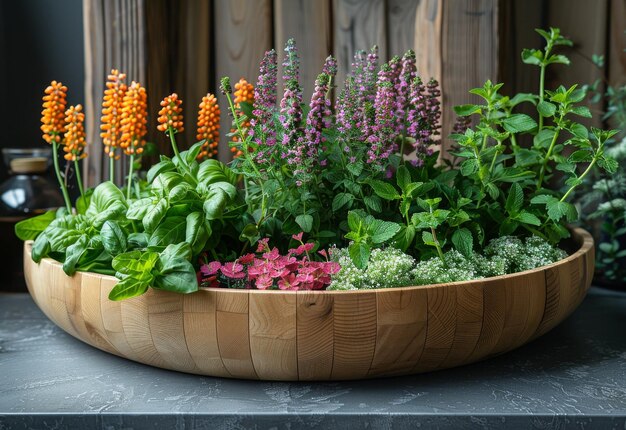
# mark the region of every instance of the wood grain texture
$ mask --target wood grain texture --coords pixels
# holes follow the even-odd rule
[[[300,67],[300,80],[303,90],[303,101],[308,104],[312,94],[316,77],[321,72],[323,64],[326,58],[332,51],[331,0],[275,0],[273,9],[274,13],[274,39],[273,44],[278,54],[278,76],[282,76],[282,63],[284,59],[284,45],[289,38],[295,38],[301,60]],[[282,79],[279,78],[279,94],[282,94]]]
[[[113,287],[117,284],[117,279],[110,277],[102,277],[100,287],[100,309],[103,325],[107,338],[113,347],[118,351],[120,355],[128,357],[135,356],[135,352],[129,344],[126,337],[122,315],[122,303],[109,300],[108,296]],[[148,321],[144,321],[144,325],[148,325]]]
[[[413,44],[416,55],[417,72],[426,83],[430,78],[434,78],[441,82],[442,78],[442,40],[441,36],[443,20],[443,8],[441,0],[421,0],[418,4],[415,19],[414,43]]]
[[[484,285],[483,281],[477,281],[456,286],[456,324],[454,338],[451,348],[441,367],[448,368],[465,362],[475,349],[482,331],[484,308],[484,296],[483,291]]]
[[[156,347],[152,334],[152,322],[150,318],[149,305],[150,300],[138,300],[134,298],[120,302],[121,308],[121,316],[126,340],[134,352],[135,356],[141,357],[142,361],[158,367],[167,367],[167,361],[162,358],[160,352]]]
[[[428,314],[428,295],[426,289],[406,289],[402,291],[396,291],[390,289],[376,291],[377,309],[377,323],[376,346],[369,374],[378,376],[383,375],[403,374],[411,370],[422,354],[425,345]]]
[[[145,300],[148,305],[148,318],[150,333],[153,342],[156,349],[159,353],[160,358],[166,363],[166,367],[172,369],[178,369],[187,372],[193,372],[196,368],[193,360],[187,348],[185,340],[183,322],[184,324],[183,309],[183,305],[184,295],[169,292],[154,290],[149,290],[146,294]]]
[[[387,61],[387,52],[386,39],[387,35],[385,2],[377,0],[333,0],[333,15],[334,53],[337,59],[338,64],[337,83],[342,86],[346,76],[349,72],[354,55],[357,50],[369,51],[374,45],[378,45],[381,62]]]
[[[468,93],[469,89],[482,86],[486,80],[490,79],[494,82],[498,81],[499,48],[498,25],[498,0],[477,0],[469,2],[462,0],[443,1],[442,50],[442,71],[441,78],[443,111],[442,122],[442,144],[445,151],[451,143],[447,137],[451,132],[456,119],[456,115],[452,107],[456,105],[479,102],[479,98]]]
[[[610,0],[609,9],[609,36],[607,49],[608,59],[608,79],[610,84],[615,86],[624,85],[626,82],[626,35],[624,31],[626,28],[626,0]]]
[[[193,294],[184,296],[184,335],[188,350],[194,362],[200,373],[214,376],[231,377],[223,363],[220,354],[217,337],[216,312],[216,300],[217,295],[215,291],[203,291]]]
[[[331,378],[335,380],[362,378],[367,376],[374,356],[377,331],[376,293],[372,291],[363,291],[358,293],[334,295],[334,357]]]
[[[25,245],[25,274],[31,292],[46,315],[70,334],[96,347],[139,362],[191,373],[238,378],[277,380],[344,380],[416,373],[469,363],[511,350],[553,328],[575,309],[585,296],[593,275],[593,241],[589,233],[576,229],[572,235],[581,248],[567,258],[551,265],[521,273],[467,282],[382,290],[345,291],[260,291],[208,289],[185,296],[152,289],[145,295],[121,302],[108,301],[108,295],[117,280],[109,276],[81,273],[72,278],[65,276],[60,264],[48,258],[36,265],[30,258],[30,242]]]
[[[480,335],[473,351],[468,358],[469,362],[475,361],[488,356],[492,355],[495,348],[503,332],[505,322],[506,302],[506,280],[501,278],[499,279],[493,279],[483,283],[483,316]]]
[[[100,305],[102,276],[92,273],[82,273],[81,279],[82,281],[80,286],[81,314],[85,327],[88,333],[87,342],[98,348],[117,355],[121,355],[109,341],[104,326]]]
[[[249,295],[249,314],[250,348],[253,364],[259,379],[280,380],[298,380],[298,365],[296,341],[296,293],[277,296],[268,295],[261,291],[252,291]],[[264,359],[272,356],[272,360]]]
[[[222,77],[229,76],[233,84],[243,77],[252,82],[256,82],[259,65],[265,51],[272,48],[272,4],[270,0],[215,0],[214,5],[215,18],[214,22],[216,74],[216,82],[215,87],[219,89],[219,82]],[[225,96],[217,94],[219,104],[222,108],[221,123],[221,134],[219,150],[219,159],[224,160],[230,160],[231,153],[228,147],[226,134],[230,128],[232,119],[228,116],[227,103]]]
[[[559,28],[563,35],[572,39],[575,47],[564,47],[559,50],[570,58],[571,63],[568,67],[560,66],[552,67],[547,76],[546,89],[552,89],[560,85],[568,87],[574,84],[590,84],[604,77],[604,71],[592,65],[590,59],[593,54],[604,55],[607,51],[608,16],[609,6],[609,1],[592,2],[581,0],[554,0],[548,3],[548,13],[550,17],[550,25]],[[602,127],[601,114],[597,113],[592,119],[582,118],[577,120],[589,126]],[[598,105],[586,102],[590,109],[597,109]],[[604,91],[604,85],[601,81],[599,89]]]
[[[330,379],[333,365],[334,339],[334,314],[333,309],[334,295],[317,292],[303,292],[297,294],[296,316],[297,334],[298,380],[325,380]]]
[[[421,2],[413,0],[387,0],[387,43],[388,51],[391,56],[404,54],[407,50],[412,49],[414,50],[417,10]]]
[[[216,295],[216,318],[218,346],[223,363],[228,372],[234,377],[253,379],[258,379],[252,360],[250,348],[249,321],[249,295],[247,291],[237,291],[217,290]]]
[[[444,284],[439,288],[427,289],[428,297],[428,311],[427,332],[424,350],[415,370],[420,371],[426,371],[438,368],[446,358],[450,352],[454,339],[456,328],[456,301],[457,289],[453,286]]]

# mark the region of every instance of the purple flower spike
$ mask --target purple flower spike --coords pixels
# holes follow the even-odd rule
[[[277,98],[276,94],[277,78],[277,55],[274,49],[266,52],[260,64],[260,72],[255,90],[254,116],[251,120],[251,133],[254,138],[254,142],[259,145],[259,150],[256,155],[256,161],[261,164],[265,164],[270,161],[266,158],[268,152],[262,148],[267,147],[273,147],[276,143],[276,134],[273,125],[272,117],[276,104]]]

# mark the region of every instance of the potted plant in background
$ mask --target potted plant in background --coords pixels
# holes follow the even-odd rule
[[[582,209],[582,216],[584,223],[594,234],[595,239],[598,244],[597,248],[596,265],[597,270],[595,281],[597,285],[623,290],[626,277],[626,190],[626,179],[622,170],[612,174],[607,174],[601,171],[596,172],[585,181],[577,197]],[[599,80],[587,87],[593,103],[605,103],[602,120],[608,122],[619,131],[609,142],[606,151],[622,166],[626,159],[626,85],[615,86],[607,84],[605,91],[600,90],[601,81]],[[600,68],[604,67],[604,59],[600,56],[593,56],[592,61]]]
[[[352,71],[333,105],[330,97],[337,66],[332,56],[325,61],[308,109],[303,106],[295,41],[287,41],[283,71],[284,92],[278,104],[276,51],[265,53],[256,87],[240,80],[233,89],[227,77],[220,82],[233,120],[230,144],[237,156],[229,165],[207,157],[214,152],[219,111],[211,94],[202,99],[198,115],[198,143],[181,152],[175,137],[184,127],[182,102],[175,93],[162,100],[158,128],[170,138],[174,157],[164,157],[148,171],[145,184],[132,184],[132,174],[123,190],[106,181],[76,204],[76,213],[61,211],[23,222],[15,228],[21,239],[35,239],[24,248],[28,284],[37,303],[60,327],[99,348],[153,365],[211,375],[268,379],[348,379],[414,372],[454,366],[512,349],[555,326],[580,303],[591,281],[593,245],[588,233],[576,229],[572,242],[566,225],[579,217],[570,197],[596,167],[614,173],[618,163],[605,153],[605,145],[615,132],[587,128],[575,120],[591,114],[579,104],[586,94],[575,86],[544,90],[543,77],[548,66],[569,61],[553,50],[570,42],[554,29],[538,32],[547,40],[545,50],[524,50],[523,61],[541,68],[541,92],[505,97],[492,81],[471,91],[485,102],[455,108],[459,116],[479,115],[478,126],[455,132],[457,163],[439,165],[433,146],[439,137],[440,95],[436,81],[423,82],[417,75],[412,51],[379,66],[377,50],[356,53]],[[120,74],[113,72],[105,106],[105,142],[111,158],[120,150],[132,158],[141,154],[145,129],[145,92],[138,83],[122,87]],[[536,105],[537,119],[514,111],[520,102]],[[563,173],[564,192],[547,187],[556,170]],[[52,103],[43,125],[64,109]],[[519,144],[520,135],[531,135],[534,144],[526,149]],[[43,130],[60,145],[60,127]],[[48,96],[66,90],[58,84],[47,91]],[[576,149],[570,156],[563,154],[568,144]],[[67,130],[80,130],[68,120]],[[61,93],[49,100],[63,100]],[[562,242],[571,255],[558,247]]]

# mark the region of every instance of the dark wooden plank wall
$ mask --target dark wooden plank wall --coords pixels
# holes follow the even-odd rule
[[[538,74],[534,68],[522,64],[520,58],[521,48],[541,46],[541,39],[532,29],[556,25],[575,41],[575,48],[568,53],[574,63],[572,67],[556,66],[548,77],[548,89],[556,83],[588,83],[597,78],[605,78],[614,83],[622,83],[626,67],[624,27],[626,19],[626,0],[298,0],[181,0],[176,2],[168,0],[135,1],[145,5],[147,67],[139,73],[147,75],[150,112],[150,139],[156,142],[163,152],[170,153],[169,144],[163,135],[156,132],[155,124],[159,101],[170,92],[178,92],[184,100],[186,128],[179,145],[185,147],[195,141],[195,124],[198,103],[206,92],[218,93],[219,79],[228,74],[234,83],[242,76],[255,84],[260,59],[267,49],[275,47],[282,62],[284,42],[291,37],[296,38],[301,59],[301,70],[305,104],[309,101],[314,81],[326,56],[332,53],[338,59],[340,86],[349,70],[355,50],[368,49],[376,43],[379,47],[381,59],[385,60],[410,48],[416,50],[419,74],[426,80],[433,76],[441,82],[444,108],[443,135],[448,135],[455,119],[451,106],[476,100],[466,92],[488,79],[506,82],[505,93],[537,91]],[[604,70],[595,69],[588,59],[593,53],[608,56],[608,67]],[[218,95],[222,112],[222,142],[230,126],[225,99]],[[89,27],[97,33],[89,39],[94,50],[102,47],[97,40],[110,38],[96,25]],[[95,90],[98,75],[87,73],[89,90]],[[220,147],[220,159],[229,160],[230,154],[225,144]],[[91,58],[95,67],[102,67],[102,58]],[[84,0],[85,4],[102,5],[102,0]],[[120,66],[134,63],[128,58],[122,57]],[[106,51],[107,63],[118,56]]]

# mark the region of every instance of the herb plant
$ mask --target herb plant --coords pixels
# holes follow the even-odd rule
[[[303,103],[295,41],[287,41],[283,72],[284,91],[279,103],[276,51],[265,53],[253,97],[248,83],[240,80],[233,89],[227,76],[220,81],[233,122],[229,143],[236,158],[228,165],[207,157],[216,154],[218,108],[212,95],[207,95],[199,106],[197,143],[180,152],[176,137],[184,128],[182,102],[175,93],[162,100],[158,127],[171,141],[173,157],[164,156],[148,170],[145,183],[133,183],[131,174],[124,193],[112,182],[103,183],[76,204],[76,214],[69,208],[19,223],[16,231],[23,239],[35,239],[32,255],[36,262],[47,255],[62,262],[68,275],[82,269],[115,275],[121,280],[109,295],[114,301],[144,293],[149,287],[185,293],[195,291],[199,281],[206,286],[270,289],[321,289],[333,282],[335,288],[388,287],[420,282],[443,282],[453,278],[483,276],[549,263],[560,256],[553,247],[569,234],[565,224],[578,218],[577,208],[569,201],[576,190],[596,167],[615,173],[617,163],[604,149],[615,132],[587,128],[575,120],[591,114],[580,104],[585,92],[576,87],[544,89],[545,68],[570,61],[552,51],[569,42],[555,29],[538,32],[547,40],[544,50],[525,50],[521,59],[540,68],[539,94],[501,95],[502,84],[488,83],[470,91],[482,98],[484,102],[455,108],[462,118],[454,135],[456,164],[439,164],[432,145],[439,141],[441,114],[438,83],[418,78],[413,51],[379,66],[377,49],[355,54],[352,70],[333,105],[331,98],[337,69],[335,58],[327,57],[307,108]],[[104,138],[107,152],[112,159],[123,153],[131,157],[142,152],[145,114],[128,108],[119,125],[107,110]],[[518,253],[529,264],[516,266],[492,250],[499,239],[510,235],[528,239],[502,239],[502,245],[524,243],[538,251]],[[139,84],[122,87],[119,74],[112,74],[108,96],[112,105],[114,91],[126,91],[123,101],[135,92],[137,101],[126,106],[144,106]],[[520,102],[536,106],[536,118],[515,111]],[[467,117],[478,116],[477,126],[467,129]],[[120,137],[113,133],[121,123],[127,125]],[[522,144],[524,134],[533,139],[530,148]],[[398,273],[388,277],[386,265]],[[565,155],[566,146],[574,148],[570,155]]]

